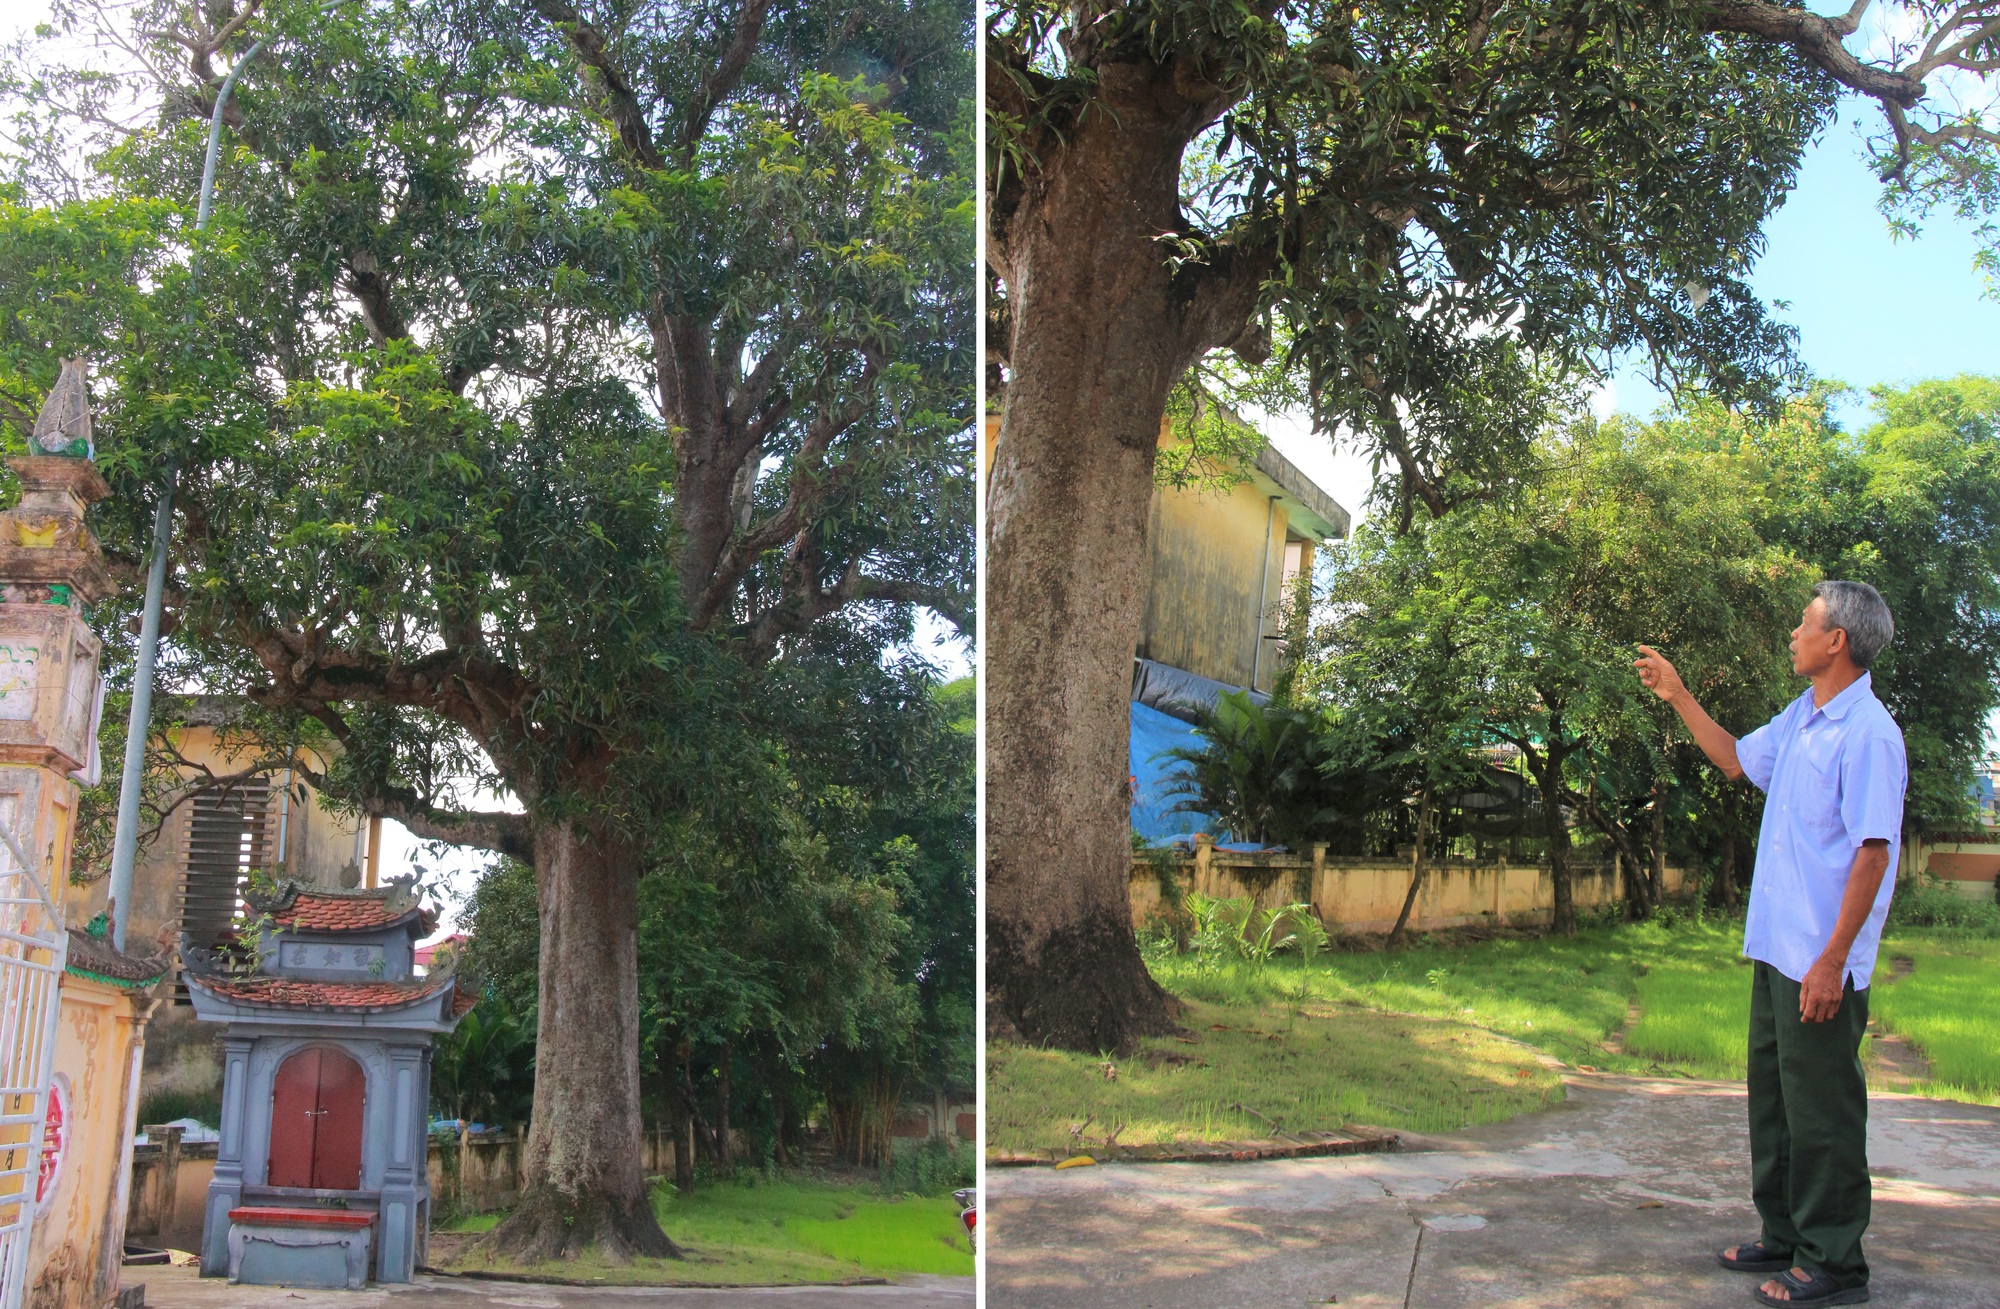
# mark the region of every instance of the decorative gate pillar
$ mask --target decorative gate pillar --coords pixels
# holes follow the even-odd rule
[[[109,493],[91,460],[90,422],[82,364],[68,359],[34,430],[31,455],[7,460],[23,488],[18,505],[0,515],[0,829],[6,837],[0,864],[20,865],[56,906],[68,881],[80,772],[95,780],[97,716],[101,710],[100,643],[86,622],[86,608],[113,591],[96,540],[83,520],[87,505]],[[0,1041],[41,1041],[39,1168],[29,1173],[33,1217],[23,1276],[27,1304],[36,1309],[100,1309],[118,1290],[143,1027],[153,1005],[146,993],[165,971],[166,957],[132,961],[112,950],[97,923],[90,932],[68,929],[59,955],[60,990],[35,1001],[42,1013],[13,1015]],[[30,1096],[11,1087],[9,1114]],[[44,1025],[48,1003],[60,1003],[54,1024]]]

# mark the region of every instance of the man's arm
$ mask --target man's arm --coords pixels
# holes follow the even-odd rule
[[[1712,763],[1732,780],[1742,778],[1745,773],[1738,756],[1736,738],[1720,727],[1695,700],[1684,685],[1670,661],[1649,646],[1641,645],[1642,657],[1633,662],[1643,684],[1674,708],[1689,729],[1695,741]]]
[[[1802,980],[1800,999],[1801,1016],[1805,1022],[1823,1022],[1836,1016],[1845,990],[1847,957],[1858,934],[1870,914],[1889,864],[1888,841],[1871,837],[1857,850],[1845,889],[1837,922],[1825,949]]]

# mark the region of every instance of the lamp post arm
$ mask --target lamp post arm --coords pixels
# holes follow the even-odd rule
[[[123,952],[131,903],[142,783],[171,528],[176,469],[170,459],[165,468],[155,514],[150,561],[138,645],[111,861],[109,899],[112,944]],[[259,39],[231,69],[218,92],[212,113],[195,227],[197,235],[205,231],[213,209],[213,193],[224,111],[237,79],[265,43]],[[198,280],[201,254],[196,250],[193,267]]]

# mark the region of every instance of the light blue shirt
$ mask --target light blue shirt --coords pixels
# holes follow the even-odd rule
[[[1831,939],[1856,853],[1867,839],[1885,839],[1889,847],[1888,868],[1871,911],[1848,953],[1847,974],[1858,991],[1869,986],[1898,865],[1907,765],[1902,731],[1872,691],[1872,676],[1865,674],[1822,707],[1815,707],[1810,688],[1769,723],[1737,741],[1737,754],[1747,778],[1767,794],[1745,929],[1744,955],[1771,965],[1793,981],[1802,981]]]

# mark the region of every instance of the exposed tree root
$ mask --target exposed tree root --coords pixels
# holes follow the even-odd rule
[[[1074,928],[1062,928],[1044,938],[1032,957],[1011,924],[988,922],[988,968],[990,1004],[1028,1043],[1087,1052],[1128,1053],[1141,1038],[1175,1032],[1179,1004],[1153,980],[1140,956],[1129,920],[1105,915]]]
[[[684,1252],[666,1236],[644,1198],[626,1208],[600,1196],[573,1202],[548,1189],[531,1190],[509,1216],[471,1247],[470,1253],[526,1264],[573,1260],[590,1254],[614,1264],[625,1264],[638,1257],[685,1258]]]

